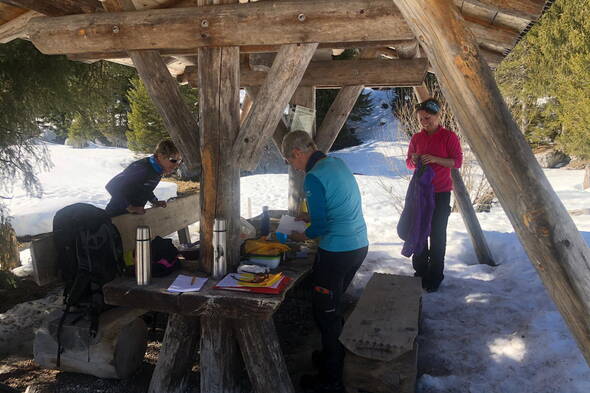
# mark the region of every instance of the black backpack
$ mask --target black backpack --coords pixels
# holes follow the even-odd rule
[[[104,302],[102,287],[117,276],[123,273],[125,266],[123,258],[122,242],[118,231],[105,211],[92,205],[81,203],[77,203],[63,208],[57,212],[53,220],[53,236],[58,258],[58,268],[65,284],[64,295],[65,311],[60,321],[57,334],[58,348],[57,367],[59,363],[61,348],[61,329],[68,313],[80,313],[78,320],[84,317],[90,319],[90,336],[95,336],[98,329],[98,318],[101,313],[109,308]]]

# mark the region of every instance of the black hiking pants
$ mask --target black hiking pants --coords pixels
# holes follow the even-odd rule
[[[325,382],[331,384],[338,384],[342,382],[343,363],[345,351],[339,340],[343,325],[343,308],[341,302],[342,296],[351,282],[355,274],[367,255],[368,247],[364,247],[359,249],[345,252],[331,252],[319,248],[313,268],[312,277],[313,286],[312,291],[312,305],[314,319],[321,333],[322,351],[320,373]]]
[[[435,194],[435,208],[433,214],[429,239],[430,246],[427,244],[423,251],[418,254],[414,254],[412,261],[413,267],[416,272],[416,275],[422,277],[423,287],[427,289],[437,289],[444,278],[444,261],[446,249],[446,231],[451,208],[450,205],[450,192],[440,192]]]

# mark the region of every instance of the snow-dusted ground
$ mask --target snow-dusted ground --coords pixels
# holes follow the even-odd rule
[[[423,294],[423,329],[420,339],[420,362],[426,373],[418,379],[418,392],[495,393],[590,393],[590,370],[562,318],[543,286],[500,206],[496,204],[490,213],[479,213],[478,217],[498,267],[478,265],[473,249],[460,216],[456,213],[450,214],[445,279],[439,292]],[[408,174],[403,161],[407,143],[397,136],[395,122],[387,109],[378,106],[386,97],[383,92],[375,92],[376,111],[357,131],[366,143],[334,153],[345,160],[356,174],[363,198],[363,208],[369,231],[370,253],[352,284],[351,293],[357,297],[373,272],[412,274],[411,262],[400,254],[402,244],[395,231],[400,204],[394,201],[404,196]],[[9,205],[18,234],[50,231],[51,217],[56,210],[70,203],[84,201],[104,206],[108,199],[103,185],[132,159],[132,153],[122,149],[95,149],[75,150],[68,147],[49,145],[55,166],[52,172],[41,176],[47,195],[40,200],[25,197],[23,192],[18,191]],[[249,198],[253,215],[259,214],[263,205],[276,209],[287,209],[287,174],[246,176],[241,181],[241,212],[247,217]],[[590,194],[582,190],[583,171],[545,170],[546,174],[567,209],[587,208]],[[590,241],[590,214],[572,217],[586,240]],[[175,192],[165,184],[159,197],[171,196]]]

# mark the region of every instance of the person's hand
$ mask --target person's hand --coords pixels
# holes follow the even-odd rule
[[[415,153],[413,153],[412,152],[411,159],[415,166],[416,164],[417,166],[419,159],[420,161],[420,155]]]
[[[154,207],[163,207],[163,208],[167,207],[167,202],[165,201],[161,201],[159,200],[155,202],[151,205]]]
[[[424,154],[426,155],[422,155],[421,159],[423,164],[433,164],[431,163],[437,164],[439,163],[438,160],[439,157],[428,154]]]
[[[141,214],[139,215],[145,214],[145,210],[144,207],[138,206],[133,206],[131,205],[127,207],[127,211],[132,214]]]
[[[310,222],[310,218],[308,213],[300,213],[295,219],[295,221],[299,221]]]
[[[301,232],[293,231],[288,237],[292,239],[293,241],[298,242],[302,242],[307,240],[308,239],[306,235],[305,234]]]

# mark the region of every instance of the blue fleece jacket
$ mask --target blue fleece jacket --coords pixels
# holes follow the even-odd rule
[[[304,182],[304,189],[306,196],[311,223],[305,232],[309,238],[320,238],[319,247],[327,251],[338,252],[351,251],[368,246],[367,230],[362,211],[361,195],[354,176],[344,162],[340,159],[332,157],[326,157],[315,162],[312,168],[308,170]]]

